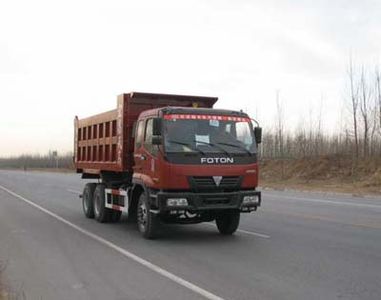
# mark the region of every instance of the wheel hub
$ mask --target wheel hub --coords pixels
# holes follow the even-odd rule
[[[99,197],[95,197],[94,206],[94,212],[96,216],[99,216],[100,208],[99,209],[100,202],[99,204],[100,200],[99,202]]]
[[[89,198],[87,193],[84,193],[83,198],[84,196],[83,206],[84,204],[85,211],[88,211],[89,203],[88,204]]]
[[[147,208],[144,202],[142,202],[139,204],[138,211],[138,220],[139,228],[143,233],[146,229],[147,221],[147,214],[148,216]]]

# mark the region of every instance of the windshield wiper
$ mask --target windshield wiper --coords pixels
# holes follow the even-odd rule
[[[204,155],[205,155],[205,152],[201,150],[196,147],[191,147],[193,146],[189,143],[182,142],[173,140],[167,140],[167,142],[171,143],[185,146],[194,151],[195,150]]]
[[[221,142],[216,143],[218,144],[225,145],[241,149],[248,153],[251,157],[253,153],[249,151],[249,150],[244,147],[240,145],[227,143]]]
[[[220,147],[217,145],[213,143],[207,142],[196,140],[194,140],[194,142],[204,144],[209,145],[218,149],[225,153],[227,155],[231,157],[231,155],[227,150],[222,147]]]

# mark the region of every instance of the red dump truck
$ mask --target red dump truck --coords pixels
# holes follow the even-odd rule
[[[261,127],[253,125],[251,118],[245,112],[217,109],[212,109],[218,98],[193,96],[143,93],[134,92],[117,96],[117,109],[82,119],[75,118],[74,160],[77,173],[81,173],[83,179],[97,179],[97,181],[87,183],[81,195],[83,210],[86,217],[95,219],[100,222],[118,222],[123,211],[129,218],[137,222],[139,231],[146,238],[155,238],[161,223],[190,224],[215,221],[220,233],[226,235],[234,234],[239,224],[240,212],[254,212],[261,204],[261,193],[256,190],[258,182],[257,146],[261,141]]]

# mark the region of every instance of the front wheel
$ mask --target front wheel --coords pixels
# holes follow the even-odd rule
[[[227,212],[223,212],[216,217],[216,224],[218,229],[221,234],[226,235],[232,235],[237,229],[239,225],[240,219],[240,211],[225,211]]]
[[[144,193],[142,193],[139,198],[138,204],[137,207],[137,220],[138,228],[143,237],[147,239],[152,239],[156,237],[159,224],[159,220],[158,219],[150,210],[148,199],[147,195]]]

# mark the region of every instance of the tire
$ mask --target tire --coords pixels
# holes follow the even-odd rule
[[[216,224],[218,229],[221,234],[226,235],[232,235],[237,229],[239,225],[240,219],[240,211],[233,210],[235,211],[230,211],[224,212],[220,214],[216,217]]]
[[[121,218],[122,213],[123,212],[114,210],[111,212],[110,221],[114,223],[115,223],[119,222]]]
[[[87,183],[84,188],[82,195],[82,205],[83,211],[86,217],[89,218],[94,218],[94,199],[93,201],[94,196],[94,192],[96,187],[96,183]]]
[[[127,220],[128,223],[136,223],[137,221],[137,207],[139,198],[137,201],[131,201],[131,203],[128,209]]]
[[[139,198],[138,204],[137,207],[137,220],[138,228],[143,237],[147,239],[152,239],[156,238],[159,225],[160,225],[159,221],[155,214],[154,214],[149,211],[150,209],[147,195],[144,193],[142,193]]]
[[[109,209],[105,207],[105,186],[102,184],[98,184],[95,189],[94,194],[94,216],[97,221],[101,223],[109,222],[111,219],[111,215],[112,217],[113,210]]]

